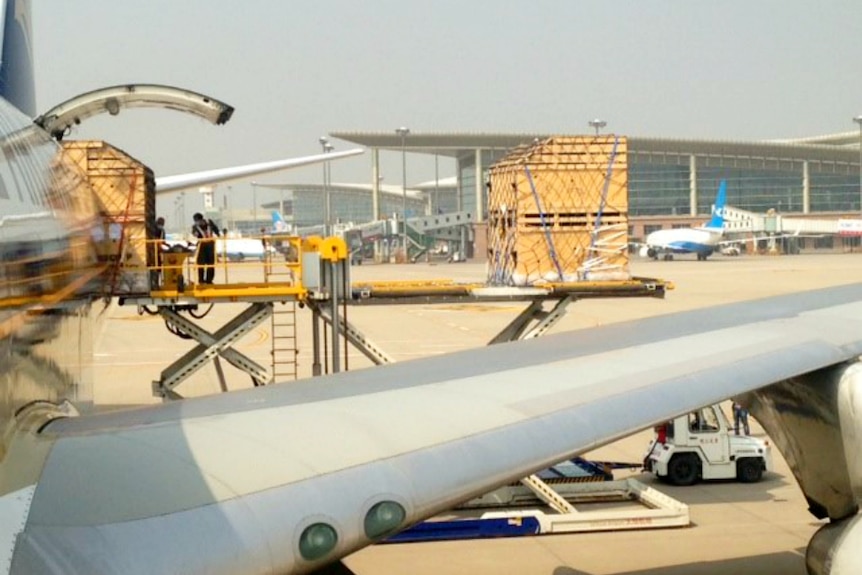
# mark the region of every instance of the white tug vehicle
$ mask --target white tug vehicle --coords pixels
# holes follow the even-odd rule
[[[691,485],[700,480],[733,479],[748,483],[760,481],[764,472],[772,469],[771,447],[768,442],[748,435],[736,435],[734,428],[730,426],[720,406],[712,405],[679,417],[655,427],[656,436],[650,445],[644,461],[644,469],[675,485]]]

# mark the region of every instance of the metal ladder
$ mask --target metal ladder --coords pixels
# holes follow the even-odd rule
[[[298,359],[297,336],[296,301],[274,303],[271,318],[272,364],[272,381],[278,382],[290,379],[295,380],[298,376]]]
[[[271,363],[272,381],[277,382],[289,379],[294,380],[298,378],[298,359],[296,305],[296,301],[285,301],[273,304],[271,319]],[[291,282],[295,281],[292,271],[284,265],[279,265],[273,261],[272,253],[266,253],[264,263],[264,274],[266,282]]]

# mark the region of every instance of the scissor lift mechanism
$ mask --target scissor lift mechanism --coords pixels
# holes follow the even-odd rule
[[[120,297],[120,305],[137,305],[140,311],[156,308],[157,312],[175,333],[196,340],[198,344],[162,371],[160,378],[153,382],[153,394],[166,400],[181,399],[182,395],[176,391],[178,385],[209,362],[214,362],[222,391],[228,391],[220,361],[220,357],[249,375],[255,387],[271,383],[273,378],[269,370],[232,347],[240,339],[272,316],[274,304],[281,302],[303,302],[311,304],[318,299],[337,301],[316,279],[323,275],[324,268],[332,270],[347,265],[347,246],[341,238],[310,238],[303,240],[291,236],[287,239],[295,250],[296,258],[282,264],[283,272],[271,276],[290,276],[262,283],[203,285],[176,283],[168,287],[161,285],[146,295]],[[202,304],[233,303],[249,303],[248,307],[214,332],[208,331],[182,312],[195,310]],[[261,263],[265,270],[273,270],[277,263],[268,260]],[[333,329],[333,342],[337,341],[338,333]]]
[[[222,390],[227,391],[226,382],[219,362],[219,356],[250,376],[256,386],[270,382],[270,375],[267,369],[235,349],[231,346],[244,336],[271,316],[273,303],[269,302],[258,302],[252,304],[229,322],[213,333],[207,331],[171,307],[159,307],[159,313],[167,322],[200,343],[174,362],[162,372],[161,378],[153,383],[153,394],[168,399],[179,399],[183,397],[173,390],[184,380],[210,361],[215,361]]]
[[[493,344],[539,337],[560,321],[571,302],[589,298],[662,296],[672,285],[659,280],[638,277],[627,281],[551,283],[538,287],[489,286],[481,283],[461,284],[448,280],[358,283],[347,286],[348,247],[341,238],[281,238],[290,242],[297,258],[287,265],[289,278],[277,278],[271,272],[276,263],[265,261],[269,281],[263,284],[177,285],[167,289],[163,286],[142,297],[120,297],[120,304],[130,303],[145,309],[154,308],[176,332],[196,340],[199,344],[167,367],[153,384],[153,394],[166,399],[182,398],[176,389],[179,384],[210,361],[215,363],[221,389],[227,390],[219,359],[222,358],[250,376],[255,386],[271,383],[273,377],[267,369],[232,347],[243,336],[272,316],[274,303],[288,301],[305,303],[313,311],[313,375],[321,374],[319,320],[331,327],[332,371],[339,372],[339,344],[340,334],[375,364],[393,363],[393,358],[373,342],[338,312],[339,304],[362,305],[527,302],[527,307],[488,343]],[[250,304],[245,310],[214,332],[208,331],[180,312],[195,309],[201,304],[242,302]],[[547,301],[553,302],[551,308],[545,309]]]

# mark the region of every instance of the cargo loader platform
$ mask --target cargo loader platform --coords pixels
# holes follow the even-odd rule
[[[382,543],[423,542],[444,540],[490,538],[618,530],[687,527],[691,522],[688,506],[634,479],[613,481],[568,483],[554,486],[554,490],[571,508],[565,512],[538,509],[534,505],[541,504],[540,498],[533,496],[527,504],[535,507],[527,507],[483,512],[479,514],[462,511],[420,523],[387,539]],[[525,504],[528,490],[522,487],[521,505]],[[589,509],[589,504],[596,504],[597,509]],[[600,509],[602,503],[609,504]]]

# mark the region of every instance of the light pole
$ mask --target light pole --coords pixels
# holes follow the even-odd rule
[[[331,163],[327,160],[324,164],[326,171],[326,186],[325,201],[326,223],[327,233],[330,235],[334,235],[333,226],[333,211],[331,199],[332,192],[331,187]],[[328,142],[324,147],[324,152],[327,154],[334,150],[334,146]]]
[[[182,226],[185,226],[186,216],[186,192],[184,191],[180,193],[180,212],[181,216]]]
[[[394,131],[401,137],[402,165],[402,223],[403,227],[402,242],[405,264],[408,256],[407,241],[407,228],[406,219],[407,207],[406,184],[406,136],[411,132],[407,127],[401,126]]]
[[[253,219],[254,221],[252,229],[252,235],[257,234],[257,222],[258,218],[257,209],[257,184],[255,180],[251,182],[253,193]]]
[[[323,236],[326,237],[329,235],[329,224],[330,216],[329,212],[330,206],[328,195],[327,176],[327,162],[324,162],[322,167],[323,189]],[[321,136],[318,140],[322,148],[323,153],[326,154],[331,148],[327,137]]]
[[[607,125],[606,121],[596,118],[588,122],[588,125],[594,128],[596,136],[600,135],[599,134],[599,130]]]
[[[177,229],[181,231],[183,230],[185,225],[184,218],[184,214],[182,214],[182,206],[181,204],[182,200],[179,194],[175,197],[174,208],[174,217],[176,222]]]
[[[440,212],[439,205],[439,154],[435,152],[435,185],[434,200],[432,208],[432,216],[433,216]]]
[[[859,125],[860,129],[860,184],[860,210],[862,210],[862,114],[853,118],[853,121]]]

